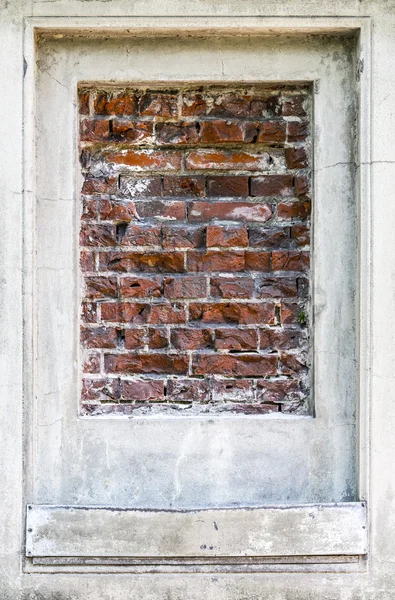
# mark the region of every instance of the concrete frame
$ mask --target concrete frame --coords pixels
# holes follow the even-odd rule
[[[393,597],[395,584],[393,573],[395,525],[392,516],[395,498],[395,483],[391,461],[386,456],[394,447],[393,425],[395,414],[388,402],[393,392],[390,357],[395,333],[393,324],[387,320],[391,313],[393,284],[390,246],[395,215],[395,211],[386,193],[386,185],[393,180],[395,158],[393,149],[388,146],[388,132],[394,129],[394,118],[390,108],[394,104],[395,74],[384,57],[393,55],[395,47],[394,34],[395,12],[393,2],[342,3],[334,1],[329,8],[314,0],[308,6],[286,3],[277,12],[289,15],[296,12],[306,14],[306,20],[296,19],[297,24],[309,29],[309,17],[311,13],[310,26],[345,27],[351,26],[361,30],[361,39],[364,50],[365,86],[370,77],[369,60],[369,16],[373,17],[374,26],[372,55],[373,71],[372,87],[373,105],[367,85],[362,92],[364,117],[361,121],[361,262],[368,267],[367,272],[361,271],[361,398],[361,448],[360,491],[370,502],[371,545],[368,572],[360,575],[333,575],[329,577],[303,574],[227,577],[158,577],[148,580],[143,577],[113,578],[91,578],[89,582],[83,577],[20,576],[19,562],[23,517],[20,505],[11,499],[21,498],[21,403],[5,407],[2,444],[7,461],[4,473],[3,554],[3,597],[9,599],[18,597],[40,599],[53,598],[92,599],[100,592],[102,597],[123,599],[129,597],[131,585],[137,597],[198,598],[204,593],[208,598],[257,597],[295,598],[384,599]],[[17,123],[21,123],[21,60],[11,50],[21,42],[22,14],[36,14],[47,8],[43,2],[29,2],[29,7],[17,4],[10,8],[6,1],[2,50],[8,59],[1,68],[13,93],[20,99],[11,112],[15,118],[5,125],[4,171],[10,184],[2,186],[2,199],[5,215],[2,255],[5,281],[11,284],[4,297],[4,317],[15,325],[2,333],[2,350],[10,360],[9,371],[4,371],[3,387],[7,397],[21,398],[21,314],[20,310],[21,264],[20,244],[15,245],[15,230],[13,226],[22,212],[19,198],[22,191],[20,137],[11,138]],[[262,4],[247,2],[243,9],[246,18],[262,10]],[[71,17],[86,10],[79,1],[72,1],[67,8]],[[108,6],[95,1],[89,11],[99,18]],[[269,22],[279,24],[279,31],[286,29],[284,21],[293,28],[292,18],[284,16]],[[219,11],[203,2],[194,7],[194,12],[210,11],[213,16]],[[124,3],[115,1],[105,13],[122,14]],[[65,6],[55,0],[49,8],[54,15],[62,14]],[[167,13],[167,7],[151,5],[147,10],[154,17],[156,12]],[[182,15],[188,14],[188,7],[179,2],[174,10]],[[237,3],[230,2],[225,9],[235,15]],[[275,15],[277,6],[269,1],[266,7]],[[369,270],[371,263],[374,267],[370,287]],[[370,197],[376,219],[371,220]],[[360,21],[347,15],[359,15],[366,17]],[[372,304],[380,307],[380,312],[372,312]],[[371,119],[374,138],[368,133]],[[16,150],[11,159],[9,149]],[[337,16],[327,19],[325,13]],[[372,140],[372,159],[369,151]]]

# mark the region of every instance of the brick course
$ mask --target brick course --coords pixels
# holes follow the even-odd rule
[[[307,414],[309,394],[309,302],[311,183],[309,163],[311,154],[310,107],[310,88],[299,86],[229,88],[209,86],[172,89],[114,88],[80,88],[80,150],[83,179],[81,198],[80,263],[83,290],[81,314],[82,388],[82,414],[113,414],[204,413],[266,414],[276,412]]]

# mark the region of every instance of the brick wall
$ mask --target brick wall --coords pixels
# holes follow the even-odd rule
[[[308,411],[309,381],[309,351],[308,318],[310,239],[310,189],[309,88],[291,87],[205,88],[153,89],[79,89],[81,164],[84,178],[81,200],[80,260],[82,273],[81,345],[83,361],[82,414],[215,413],[265,414],[279,411],[304,413]]]

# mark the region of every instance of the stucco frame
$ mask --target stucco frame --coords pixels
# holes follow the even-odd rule
[[[361,207],[360,212],[360,238],[361,242],[360,255],[361,272],[360,281],[360,367],[360,446],[359,491],[360,497],[369,499],[369,489],[370,437],[369,433],[370,363],[370,279],[371,275],[370,264],[370,143],[370,19],[345,18],[341,19],[321,18],[302,19],[296,18],[242,18],[232,17],[201,19],[182,17],[177,19],[165,18],[132,18],[128,27],[127,18],[105,18],[105,27],[103,28],[102,19],[75,19],[68,17],[47,18],[26,19],[25,48],[24,54],[27,64],[32,64],[34,59],[34,35],[44,30],[58,33],[77,29],[83,33],[108,33],[111,27],[115,34],[121,29],[136,30],[136,24],[138,20],[138,31],[145,34],[149,31],[153,35],[164,30],[173,34],[180,27],[184,32],[189,28],[196,34],[201,33],[208,34],[213,31],[229,34],[238,33],[246,33],[267,31],[280,33],[296,31],[305,34],[312,31],[331,33],[345,31],[359,31],[362,53],[361,58],[364,66],[361,81],[360,130],[360,154],[359,177]],[[28,69],[25,81],[24,109],[25,117],[25,139],[30,141],[32,130],[32,105],[33,99],[31,83],[32,71]],[[29,167],[32,148],[25,144],[25,211],[25,223],[29,221],[29,212],[32,198],[29,198]],[[32,231],[25,230],[25,268],[29,262]],[[29,353],[26,351],[24,372],[28,375],[31,367]],[[25,306],[25,317],[29,312],[29,298],[27,295]],[[30,333],[26,319],[25,339],[29,341]],[[289,589],[295,588],[295,580],[290,585]],[[64,587],[64,578],[58,585]],[[28,381],[26,381],[25,391],[28,391]],[[28,279],[25,284],[27,290],[29,284]]]

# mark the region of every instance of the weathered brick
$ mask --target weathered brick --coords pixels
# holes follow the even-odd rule
[[[81,221],[88,220],[96,220],[98,215],[98,203],[96,198],[82,198],[82,206]]]
[[[107,327],[81,327],[81,342],[84,348],[117,348],[117,331],[115,328]]]
[[[100,199],[98,205],[99,217],[103,220],[113,221],[115,223],[126,223],[135,218],[135,206],[133,201],[127,200],[118,200]]]
[[[292,278],[267,277],[263,278],[256,279],[256,294],[257,298],[267,298],[296,297],[298,294],[297,280]]]
[[[232,121],[215,120],[213,121],[202,121],[200,125],[200,142],[206,144],[218,143],[243,142],[244,140],[244,129],[242,121],[240,123]]]
[[[126,121],[119,122],[115,119],[111,121],[112,131],[111,137],[121,141],[126,141],[130,144],[136,144],[147,143],[153,140],[153,123],[146,122]]]
[[[84,119],[80,125],[80,139],[83,141],[92,141],[96,142],[107,141],[110,135],[109,122],[108,120],[102,120]]]
[[[169,117],[173,117],[177,115],[178,111],[177,98],[177,94],[168,94],[161,92],[153,92],[155,91],[142,94],[139,99],[138,106],[138,111],[141,116]]]
[[[248,246],[248,232],[246,226],[230,226],[208,225],[206,231],[206,243],[207,247],[243,247]]]
[[[80,246],[99,247],[110,247],[116,245],[116,234],[115,225],[99,224],[89,224],[83,223],[80,232]]]
[[[264,329],[260,331],[260,349],[267,351],[281,350],[298,349],[302,344],[304,339],[303,332],[297,329],[286,329],[277,327],[272,329]]]
[[[265,151],[251,152],[236,150],[221,150],[217,149],[213,150],[205,149],[193,150],[186,154],[186,165],[187,169],[213,170],[227,170],[262,171],[270,169],[273,160],[269,153]]]
[[[212,348],[213,346],[212,334],[210,330],[200,329],[180,329],[174,330],[171,331],[171,344],[175,349],[184,350],[195,350]]]
[[[282,116],[294,116],[301,117],[306,115],[306,111],[304,107],[305,96],[300,95],[283,98],[282,105]]]
[[[162,184],[160,176],[144,177],[140,177],[120,176],[120,188],[122,193],[132,198],[136,198],[157,196],[161,196],[162,192]]]
[[[274,271],[304,271],[309,268],[310,260],[309,252],[297,252],[289,251],[291,252],[281,251],[272,251],[272,267]]]
[[[310,228],[305,225],[296,225],[291,228],[291,236],[293,241],[299,246],[305,246],[310,244]]]
[[[305,121],[289,121],[287,124],[287,142],[298,142],[303,141],[307,138],[308,132],[308,123]]]
[[[156,143],[159,145],[179,145],[194,144],[198,142],[199,136],[199,132],[197,123],[176,122],[161,122],[156,124],[155,128],[156,138]]]
[[[130,170],[137,171],[153,171],[157,170],[170,171],[181,169],[181,153],[177,151],[164,151],[152,149],[130,150],[117,150],[115,146],[113,150],[109,150],[104,153],[104,158],[110,163],[126,167]]]
[[[81,321],[85,323],[96,323],[97,321],[97,303],[85,302],[82,304],[81,311]]]
[[[137,271],[151,273],[165,273],[182,272],[185,270],[184,263],[184,253],[182,252],[126,252],[119,253],[115,252],[100,253],[100,264],[102,269],[110,271],[125,272]]]
[[[292,175],[267,175],[269,176],[255,177],[251,177],[251,196],[279,196],[283,197],[292,195],[293,178]]]
[[[188,271],[203,272],[230,271],[231,272],[243,271],[245,268],[245,260],[244,251],[209,251],[188,251],[187,256],[187,267]]]
[[[277,357],[269,355],[266,356],[254,354],[233,356],[228,354],[202,354],[193,356],[192,369],[194,375],[219,374],[226,376],[257,377],[275,375],[277,371]]]
[[[286,165],[288,169],[296,169],[305,168],[308,163],[308,158],[306,149],[303,147],[296,148],[285,148],[285,155]]]
[[[125,340],[124,344],[126,349],[144,349],[144,329],[125,329]]]
[[[198,176],[166,176],[163,178],[164,194],[165,196],[188,197],[201,197],[205,195],[205,178],[202,176],[196,175]]]
[[[246,299],[251,298],[253,294],[254,284],[253,280],[248,277],[212,277],[210,280],[210,294],[215,297],[226,298],[232,299],[233,298],[241,298]]]
[[[205,402],[208,400],[209,392],[209,385],[207,381],[196,379],[169,379],[167,383],[167,397],[169,401],[176,402]]]
[[[189,307],[191,321],[200,321],[203,323],[215,323],[252,324],[274,324],[275,317],[274,304],[270,303],[261,304],[257,303],[245,303],[241,304],[235,303],[191,303]]]
[[[257,381],[257,400],[261,402],[269,402],[280,403],[284,402],[292,395],[300,393],[300,384],[299,380],[283,379],[272,381],[263,379]]]
[[[109,402],[118,401],[121,395],[120,382],[118,378],[114,379],[110,378],[92,379],[84,378],[82,382],[82,387],[81,396],[82,400],[96,400],[102,402]]]
[[[94,108],[95,114],[102,115],[133,115],[135,112],[135,97],[133,93],[113,93],[104,91],[104,92],[97,92],[94,102]]]
[[[168,347],[169,342],[167,330],[164,328],[160,328],[156,327],[154,328],[149,328],[148,333],[148,343],[150,349],[163,349]]]
[[[184,220],[186,217],[186,207],[185,202],[181,201],[151,200],[152,201],[147,200],[145,201],[136,201],[135,206],[136,214],[141,218],[155,218],[162,221]]]
[[[245,132],[245,141],[251,143],[256,143],[254,142],[269,144],[282,144],[286,139],[286,121],[264,121],[260,123],[246,123]]]
[[[179,353],[176,355],[171,355],[167,353],[155,353],[143,354],[105,354],[104,358],[105,372],[110,373],[139,374],[166,374],[187,375],[189,361],[187,356]]]
[[[307,175],[297,175],[294,179],[294,187],[295,195],[298,196],[305,196],[309,194],[310,188],[310,184],[309,179]]]
[[[80,250],[80,265],[81,271],[85,273],[87,272],[91,272],[96,270],[96,253],[87,251]]]
[[[311,202],[308,200],[303,201],[301,200],[289,200],[291,201],[283,202],[279,203],[277,207],[277,213],[279,218],[282,219],[292,220],[293,219],[300,219],[305,220],[310,216],[311,212]]]
[[[116,192],[117,186],[117,177],[103,177],[95,178],[89,177],[84,180],[81,192],[83,194],[89,195],[100,194],[112,194]]]
[[[280,358],[280,363],[279,367],[281,372],[286,375],[292,375],[295,373],[299,374],[306,371],[306,361],[303,355],[299,353],[297,354],[281,353]]]
[[[164,380],[152,379],[153,380],[141,379],[122,380],[122,400],[125,401],[125,400],[137,402],[151,401],[152,402],[159,401],[164,399]]]
[[[207,178],[207,185],[208,195],[212,196],[227,197],[245,197],[249,195],[249,189],[248,176],[213,176]]]
[[[183,304],[168,303],[170,304],[152,305],[151,310],[149,321],[152,324],[184,324],[186,321],[186,312]]]
[[[116,277],[96,276],[91,277],[85,277],[85,298],[89,299],[116,298],[118,294],[118,286]]]
[[[254,251],[245,251],[245,265],[247,269],[254,271],[263,271],[267,272],[271,270],[270,256],[270,252]]]
[[[139,298],[160,297],[162,293],[162,277],[153,277],[149,278],[145,277],[122,277],[120,280],[120,298]]]
[[[83,363],[83,372],[89,374],[96,374],[100,372],[100,352],[89,352],[85,357]]]
[[[270,219],[272,215],[272,209],[267,203],[261,202],[216,202],[212,203],[200,201],[192,202],[188,212],[188,218],[190,222],[208,221],[215,219],[238,221],[251,221],[264,222]]]
[[[252,329],[245,329],[232,328],[228,329],[215,329],[215,349],[220,350],[240,351],[257,350],[257,339],[258,341],[257,331]]]
[[[212,384],[212,397],[213,401],[231,401],[244,402],[253,401],[255,398],[255,380],[231,379],[221,380],[213,379]]]
[[[103,321],[112,322],[140,324],[147,323],[150,316],[150,305],[143,303],[128,303],[106,302],[101,304],[101,317]]]
[[[90,111],[89,105],[90,97],[90,92],[85,90],[79,90],[78,94],[79,104],[79,114],[82,115],[88,115]]]
[[[263,228],[260,226],[249,226],[248,230],[249,240],[249,245],[252,247],[256,247],[272,249],[281,248],[288,248],[291,242],[290,235],[290,227],[277,227],[273,226],[269,228]]]
[[[282,324],[299,324],[303,325],[307,320],[307,314],[305,308],[296,303],[286,302],[281,303],[281,312],[280,319]]]
[[[167,249],[188,248],[198,248],[204,246],[204,227],[199,227],[188,225],[180,225],[176,226],[172,225],[162,225],[162,246]]]
[[[161,245],[161,225],[137,225],[132,223],[127,226],[124,234],[118,243],[122,246],[151,246],[156,247]]]
[[[207,104],[204,95],[200,92],[191,91],[183,94],[182,97],[182,103],[181,114],[184,116],[200,116],[206,114]]]
[[[183,276],[181,277],[166,277],[164,281],[164,289],[163,293],[166,298],[173,299],[191,299],[204,298],[207,293],[207,285],[206,278],[201,276]]]

